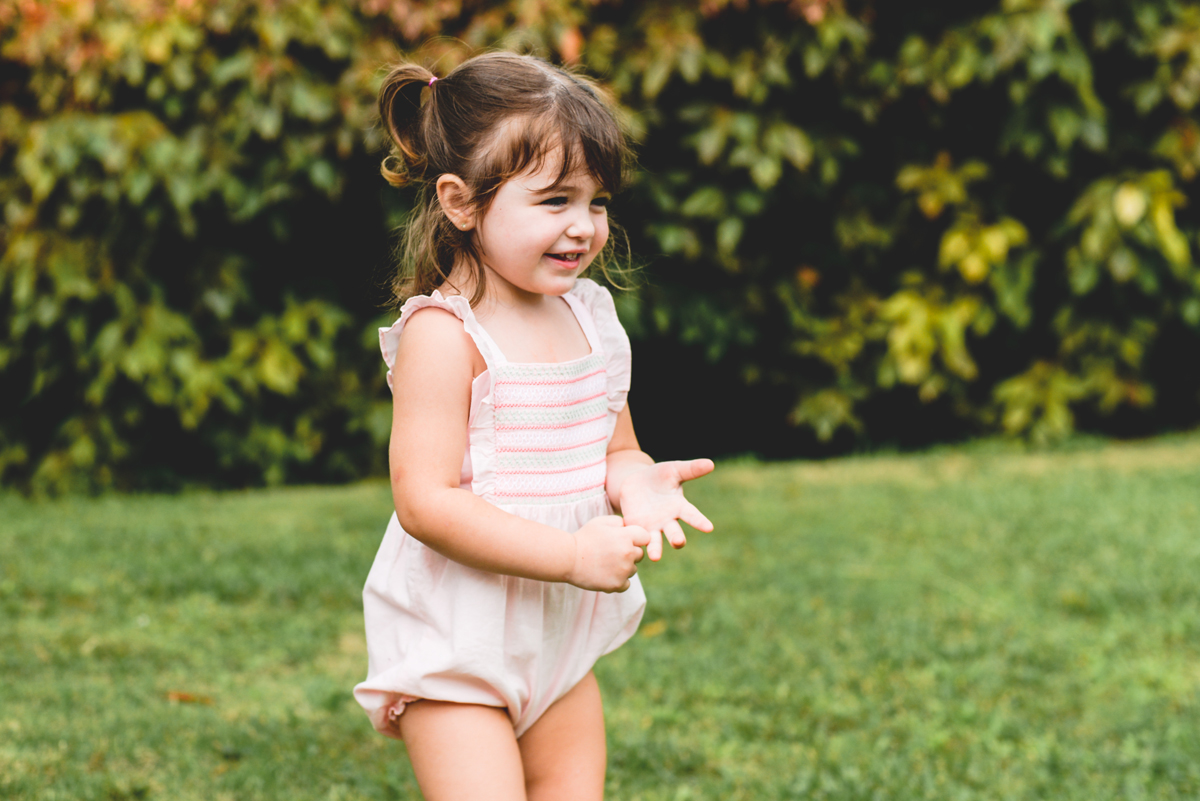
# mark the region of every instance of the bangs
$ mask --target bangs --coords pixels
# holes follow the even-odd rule
[[[623,186],[629,164],[629,152],[617,121],[594,101],[589,103],[571,93],[563,93],[554,98],[550,108],[540,114],[509,118],[495,132],[492,146],[483,150],[478,164],[481,194],[488,199],[500,184],[527,171],[536,172],[557,161],[558,165],[554,180],[544,189],[553,191],[581,172],[591,175],[606,192],[616,195]]]

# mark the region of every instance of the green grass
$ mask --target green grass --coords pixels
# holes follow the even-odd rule
[[[651,603],[640,635],[596,668],[607,701],[611,799],[1196,799],[1200,790],[1200,437],[1188,436],[1131,445],[1097,445],[1031,456],[994,446],[813,464],[726,463],[691,492],[719,528],[641,572]],[[401,744],[375,735],[348,693],[365,672],[359,593],[391,506],[386,485],[32,502],[0,494],[0,799],[418,799]]]

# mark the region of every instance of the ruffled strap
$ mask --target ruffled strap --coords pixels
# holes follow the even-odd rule
[[[387,380],[390,389],[393,385],[393,367],[400,337],[404,327],[414,312],[429,307],[439,308],[452,313],[462,321],[465,330],[470,336],[490,369],[504,359],[490,338],[479,324],[466,298],[460,295],[443,296],[437,289],[430,295],[418,295],[410,298],[402,305],[400,316],[394,324],[387,328],[379,328],[380,346],[384,360],[388,367]]]
[[[618,413],[625,405],[630,385],[632,356],[630,342],[626,333],[618,318],[613,300],[609,291],[588,278],[578,278],[571,292],[590,312],[603,354],[607,376],[608,410]]]

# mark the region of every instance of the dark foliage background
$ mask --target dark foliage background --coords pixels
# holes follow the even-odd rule
[[[596,74],[615,90],[638,141],[642,173],[615,208],[645,269],[643,286],[619,300],[623,317],[638,342],[633,404],[643,443],[656,455],[821,455],[868,447],[919,445],[999,430],[1045,442],[1078,428],[1126,436],[1194,425],[1200,415],[1200,276],[1193,253],[1198,228],[1194,178],[1200,166],[1200,6],[1173,0],[1018,0],[900,4],[868,0],[431,2],[219,0],[75,3],[0,1],[0,482],[40,491],[343,480],[382,470],[390,412],[372,329],[382,321],[392,230],[404,220],[407,197],[382,183],[371,107],[383,66],[401,56],[423,59],[441,73],[482,47],[527,49]]]

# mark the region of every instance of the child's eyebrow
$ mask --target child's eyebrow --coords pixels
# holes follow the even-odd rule
[[[560,185],[551,186],[540,189],[534,189],[533,192],[538,195],[581,193],[583,188],[574,184],[558,184]],[[602,185],[595,188],[595,195],[608,195],[610,194]]]
[[[571,184],[559,184],[533,190],[536,194],[545,195],[567,193],[571,193],[579,191],[577,187]]]

